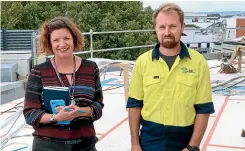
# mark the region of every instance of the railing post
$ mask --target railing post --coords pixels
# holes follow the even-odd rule
[[[91,58],[93,58],[93,31],[94,30],[90,29],[90,50]]]
[[[129,70],[129,65],[130,67],[129,63],[115,63],[117,64],[112,64],[109,66],[114,67],[122,67],[123,69],[124,83],[124,91],[125,101],[125,105],[127,105],[127,102],[129,94],[128,91],[129,93],[129,72],[128,74]]]
[[[227,20],[225,18],[222,22],[223,27],[222,25],[223,29],[222,41],[223,43],[226,39],[226,32],[227,24]]]
[[[223,19],[222,22],[222,27],[221,32],[222,30],[221,41],[221,52],[223,53],[224,52],[223,47],[224,46],[224,42],[226,39],[226,31],[227,23],[226,19]]]
[[[32,35],[32,52],[31,50],[32,58],[31,56],[32,61],[32,65],[36,65],[37,63],[37,59],[36,46],[36,32],[33,32]]]

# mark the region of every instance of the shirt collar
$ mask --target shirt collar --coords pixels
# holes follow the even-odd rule
[[[189,57],[190,59],[190,55],[188,49],[182,41],[180,41],[181,49],[180,54],[179,52],[179,56],[181,60],[185,57]],[[158,60],[160,56],[159,47],[160,49],[160,43],[157,43],[152,52],[152,60],[157,59]]]

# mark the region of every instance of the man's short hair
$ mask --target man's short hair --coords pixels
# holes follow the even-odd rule
[[[184,13],[182,9],[177,5],[173,3],[168,3],[161,5],[155,12],[153,15],[153,22],[155,27],[156,22],[156,18],[160,12],[165,12],[163,13],[168,12],[174,11],[177,12],[177,13],[179,16],[181,24],[185,23],[184,22]]]

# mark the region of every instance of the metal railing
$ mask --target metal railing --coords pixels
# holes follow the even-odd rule
[[[84,35],[90,35],[90,50],[88,51],[77,52],[74,54],[81,54],[90,53],[92,59],[93,57],[93,53],[98,52],[102,52],[118,50],[132,49],[143,48],[147,48],[155,46],[153,45],[155,44],[150,45],[132,46],[128,47],[112,48],[104,49],[100,49],[94,50],[93,47],[93,35],[102,34],[112,34],[125,33],[129,33],[146,32],[152,32],[156,31],[152,29],[140,30],[132,30],[114,31],[98,32],[94,32],[93,33],[92,28],[89,33],[84,33]],[[205,31],[213,30],[217,30],[221,29],[222,30],[222,34],[226,32],[226,30],[234,30],[238,29],[245,30],[245,27],[233,28],[213,27],[215,28],[202,28],[194,29],[192,28],[188,29],[188,28],[185,30],[207,30]],[[218,41],[204,41],[202,42],[187,42],[185,43],[189,46],[191,44],[209,43],[213,43]],[[221,42],[225,41],[224,40],[223,36]]]
[[[32,44],[33,32],[37,33],[39,31],[37,30],[6,30],[2,29],[4,30],[0,30],[1,38],[1,49],[2,51],[13,50],[27,50],[31,51],[33,49]],[[93,57],[93,52],[96,52],[96,50],[93,50],[93,37],[94,35],[105,34],[109,34],[128,33],[135,33],[140,32],[138,33],[147,32],[154,32],[154,30],[153,29],[139,30],[131,30],[115,31],[95,32],[91,29],[90,32],[88,32],[82,33],[86,36],[90,36],[90,45],[91,57]],[[195,29],[186,27],[185,29],[188,30],[195,30],[210,31],[222,29],[223,30],[227,30],[231,29],[233,30],[238,29],[245,30],[245,27],[235,28],[225,28],[225,29],[221,27],[207,28],[199,28]],[[108,50],[115,50],[112,48]],[[139,48],[139,46],[136,46],[136,48]],[[103,49],[104,52],[107,49]],[[126,46],[125,49],[128,49]],[[148,47],[150,46],[145,46]],[[102,51],[97,51],[100,52]]]
[[[31,51],[32,54],[33,64],[35,64],[37,58],[36,57],[36,37],[38,30],[1,30],[1,50],[5,51],[8,50],[27,50]],[[93,54],[97,52],[102,52],[118,50],[132,49],[147,48],[151,48],[155,45],[154,44],[150,45],[146,45],[134,46],[126,47],[114,48],[100,49],[94,50],[93,41],[93,35],[108,34],[131,33],[153,32],[156,31],[152,29],[138,30],[131,30],[115,31],[111,31],[95,32],[91,29],[90,28],[90,32],[86,32],[82,34],[85,36],[89,36],[90,40],[90,46],[89,51],[74,52],[76,53],[74,54],[81,54],[90,53],[90,57],[93,58]],[[212,28],[196,28],[198,29],[191,28],[187,28],[184,30],[192,30],[207,31],[211,31],[211,32],[215,31],[219,31],[222,37],[221,36],[221,41],[217,42],[223,42],[225,39],[223,36],[227,29],[228,30],[235,30],[239,29],[241,30],[245,30],[245,27],[235,28],[215,27]],[[186,42],[186,43],[188,47],[192,44],[198,44],[198,48],[199,47],[201,43],[213,43],[217,41],[209,40],[211,41],[207,41],[195,42],[197,41]],[[206,46],[210,46],[210,44],[208,45]]]

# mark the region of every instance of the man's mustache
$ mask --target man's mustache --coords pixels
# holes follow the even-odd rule
[[[171,36],[163,36],[164,40],[165,38],[169,38],[173,39],[175,37]]]

